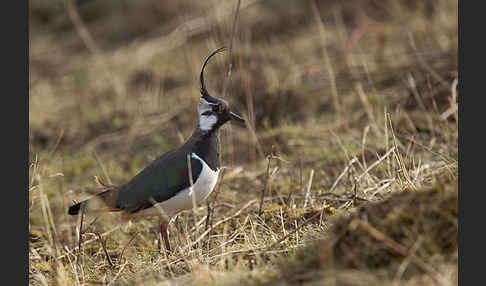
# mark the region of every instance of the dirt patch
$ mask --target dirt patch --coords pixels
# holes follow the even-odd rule
[[[328,237],[319,241],[312,246],[298,251],[294,259],[282,266],[282,273],[284,280],[299,283],[310,282],[304,277],[312,277],[313,282],[318,277],[323,280],[324,274],[349,272],[351,276],[360,273],[370,273],[382,280],[392,280],[398,276],[402,281],[407,281],[417,276],[428,276],[432,280],[444,278],[440,272],[444,265],[457,265],[458,205],[457,181],[448,184],[440,183],[434,187],[418,191],[405,191],[378,203],[364,205],[358,208],[350,215],[336,219]],[[344,283],[345,278],[336,274],[338,285],[350,285]],[[363,284],[352,285],[365,285],[367,280],[363,280]],[[316,271],[322,275],[313,275]],[[305,274],[310,272],[314,273],[310,276]]]

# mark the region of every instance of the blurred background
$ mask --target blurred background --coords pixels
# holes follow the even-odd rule
[[[118,156],[125,153],[130,158],[174,147],[190,135],[196,120],[195,104],[198,98],[198,75],[204,59],[212,50],[221,46],[230,46],[237,1],[94,1],[40,1],[30,0],[30,94],[29,99],[30,151],[34,153],[53,146],[70,153],[97,150],[101,156]],[[241,113],[249,117],[256,133],[313,122],[328,122],[349,119],[356,110],[352,103],[357,100],[354,85],[359,82],[372,99],[386,100],[390,110],[397,105],[410,109],[416,104],[406,78],[412,73],[418,89],[430,87],[432,95],[424,98],[435,100],[437,112],[442,113],[449,107],[448,99],[440,96],[449,92],[443,81],[449,84],[457,74],[457,1],[436,0],[424,1],[284,1],[241,1],[233,41],[231,59],[227,55],[219,56],[208,68],[208,87],[213,94],[225,98]],[[236,148],[223,148],[225,153],[231,153],[238,162],[248,162],[268,153],[272,144],[289,151],[288,140],[280,142],[278,136],[263,136],[258,142],[247,132],[238,129],[233,142]],[[230,79],[228,73],[230,61],[232,66]]]
[[[80,200],[96,190],[93,175],[115,186],[126,182],[159,155],[179,145],[192,134],[197,118],[196,106],[199,96],[199,73],[205,57],[221,46],[231,47],[231,51],[215,57],[206,70],[206,85],[212,95],[223,98],[249,121],[246,129],[229,124],[221,129],[223,165],[230,167],[221,183],[220,200],[235,204],[242,203],[241,192],[257,199],[265,182],[266,156],[273,154],[284,159],[275,161],[280,170],[275,175],[272,191],[276,194],[288,194],[303,188],[311,170],[314,174],[312,188],[318,191],[332,189],[344,193],[353,191],[353,181],[342,171],[355,168],[351,160],[356,157],[362,163],[354,169],[359,173],[387,152],[393,144],[385,114],[389,114],[398,148],[404,157],[406,167],[418,172],[411,178],[417,187],[430,185],[432,177],[450,167],[443,158],[457,159],[457,108],[458,2],[453,0],[349,0],[345,1],[275,0],[208,1],[106,0],[29,0],[30,59],[29,105],[30,215],[31,242],[47,243],[44,195],[48,198],[52,221],[46,224],[57,225],[57,238],[61,242],[75,240],[74,220],[64,213],[72,199]],[[375,178],[399,175],[400,162],[386,159],[373,170]],[[376,179],[364,177],[357,192],[378,186]],[[401,189],[399,181],[386,186],[391,190]],[[383,198],[378,194],[371,199]]]

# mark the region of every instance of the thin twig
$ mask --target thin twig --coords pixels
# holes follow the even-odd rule
[[[390,130],[392,135],[394,147],[394,153],[403,175],[405,179],[409,185],[413,190],[417,190],[415,185],[411,180],[402,158],[397,146],[397,142],[394,131],[390,115],[388,113],[388,119],[390,126]]]
[[[52,154],[53,155],[62,139],[64,134],[65,129],[63,128],[62,127],[60,134],[57,139],[52,149],[47,156],[47,158],[51,158]]]
[[[102,247],[105,253],[107,259],[111,267],[115,266],[114,265],[109,254],[108,254],[105,243],[101,236],[99,232],[95,232],[96,236],[97,235],[101,245],[102,245]]]
[[[419,65],[432,75],[443,87],[448,88],[449,88],[447,81],[442,78],[424,59],[421,54],[417,51],[417,49],[414,38],[412,33],[408,33],[409,41],[410,39],[410,44],[415,53],[416,58],[417,58]]]
[[[377,136],[380,134],[376,120],[374,115],[372,106],[369,101],[363,89],[362,85],[359,82],[354,85],[354,88],[359,97],[362,104],[366,112],[368,118],[371,123],[373,130]]]
[[[193,185],[194,184],[192,175],[191,156],[190,154],[187,154],[187,161],[189,180],[190,185],[189,188],[192,200],[192,204],[193,208],[192,208],[194,216],[194,221],[196,228],[195,232],[197,237],[199,228],[197,224],[197,217],[196,213],[197,213],[196,197],[196,193],[194,192]]]
[[[449,100],[450,107],[439,116],[443,120],[447,120],[447,119],[450,115],[454,115],[454,116],[456,123],[458,122],[458,118],[457,113],[458,109],[457,102],[457,93],[456,89],[458,84],[458,80],[459,79],[455,78],[451,86],[451,96],[448,98]]]
[[[456,162],[458,161],[453,158],[449,158],[442,154],[434,151],[430,148],[424,145],[417,141],[413,138],[407,136],[399,135],[401,134],[396,134],[397,137],[402,138],[408,140],[418,146],[433,154],[438,156],[448,163],[458,163]]]
[[[270,249],[274,247],[283,241],[287,238],[295,233],[299,230],[304,226],[317,217],[321,215],[321,212],[318,212],[306,220],[299,226],[291,232],[281,238],[267,248],[268,249]]]
[[[417,88],[416,82],[411,73],[409,73],[408,76],[408,84],[411,90],[414,97],[426,118],[430,132],[435,135],[435,131],[433,127],[433,121],[431,117],[429,112],[427,110],[421,96],[418,91]]]
[[[332,67],[328,53],[327,48],[326,31],[318,10],[317,6],[316,1],[312,1],[311,5],[313,16],[317,24],[319,29],[319,34],[321,39],[323,58],[324,56],[325,65],[329,76],[331,87],[331,92],[333,100],[334,107],[337,114],[340,114],[342,109],[339,101],[337,89],[335,73]]]
[[[106,285],[109,286],[113,284],[118,278],[121,273],[126,265],[129,263],[127,262],[123,264],[120,268],[120,269],[113,279],[114,280],[109,281],[111,282]]]
[[[258,216],[261,216],[262,212],[263,203],[266,189],[268,185],[268,183],[270,179],[270,174],[269,174],[271,159],[272,159],[272,155],[268,155],[270,156],[267,156],[268,164],[267,162],[266,177],[265,182],[262,190],[260,202],[258,214]]]
[[[387,114],[388,114],[386,105],[385,107],[384,105],[384,124],[385,146],[385,150],[389,150],[389,138],[388,131]],[[387,172],[389,177],[395,177],[393,176],[392,175],[392,171],[391,164],[393,161],[388,157],[386,157],[386,164]]]
[[[370,127],[368,124],[364,129],[363,134],[361,146],[362,146],[362,163],[365,168],[367,168],[367,164],[365,156],[366,142],[367,135],[369,131]]]
[[[81,211],[80,225],[79,229],[78,240],[78,255],[81,255],[82,253],[82,247],[81,249],[82,243],[82,233],[83,229],[82,229],[84,217],[85,209],[85,205],[87,204],[82,204]]]
[[[82,245],[86,245],[96,241],[98,240],[98,238],[95,238],[88,240],[81,243],[71,251],[74,252],[75,250],[79,250]],[[116,226],[116,227],[100,235],[105,236],[115,231],[116,230],[117,230],[122,226]],[[67,253],[57,257],[58,260],[67,256],[70,253]]]
[[[246,204],[236,212],[232,215],[221,220],[215,223],[213,227],[215,227],[221,224],[238,216],[246,209],[258,201],[257,199],[253,199]],[[183,250],[184,250],[191,247],[200,241],[207,235],[208,235],[211,230],[210,228],[209,230],[207,230],[198,237],[200,238],[198,238],[190,244],[184,247]]]
[[[395,149],[395,147],[392,147],[381,157],[367,168],[366,169],[358,178],[357,181],[359,182],[369,171],[375,167],[381,162],[388,157],[390,153],[392,153]]]
[[[112,182],[110,177],[109,176],[104,164],[103,163],[99,157],[96,151],[96,149],[93,153],[97,162],[101,167],[104,174],[109,184],[112,185]],[[95,176],[97,183],[99,182],[103,186],[105,185]]]
[[[214,210],[214,207],[212,208],[211,209],[209,197],[208,199],[207,202],[207,214],[205,226],[205,230],[207,230],[209,226],[212,228],[212,214]],[[214,191],[213,192],[214,195],[213,196],[212,200],[215,201],[220,192],[220,187],[226,173],[226,171],[225,173],[226,168],[222,168],[221,173],[220,179],[219,179]]]
[[[227,89],[231,82],[231,78],[233,65],[233,46],[234,36],[236,32],[237,23],[240,7],[241,2],[242,1],[238,0],[233,20],[231,34],[229,52],[229,62],[228,67],[227,76],[223,84],[223,89],[222,93],[223,97],[227,95]],[[225,131],[223,139],[225,141],[230,141],[226,145],[233,149],[233,132],[226,133]],[[233,151],[229,155],[229,161],[231,167],[233,164]],[[229,123],[228,127],[231,131],[232,126]]]
[[[138,233],[139,232],[135,232],[131,239],[129,241],[122,250],[121,254],[120,255],[120,261],[122,260],[125,250],[127,249],[130,244],[136,237]]]
[[[343,171],[338,177],[331,187],[329,191],[332,192],[337,185],[341,179],[347,172],[352,165],[358,160],[355,156],[354,158],[350,160],[350,162],[346,166]]]
[[[225,95],[228,87],[231,81],[232,69],[233,66],[232,61],[233,44],[234,38],[236,31],[237,22],[240,8],[241,0],[238,0],[234,17],[233,19],[231,36],[229,50],[229,62],[226,81],[224,82],[223,93],[221,94]]]
[[[314,173],[314,169],[312,169],[310,173],[309,179],[305,196],[305,199],[303,208],[306,208],[307,205],[309,200],[311,200],[311,205],[313,205],[312,200],[310,197],[310,193],[313,177]]]

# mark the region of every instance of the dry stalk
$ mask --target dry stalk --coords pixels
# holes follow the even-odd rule
[[[318,26],[319,30],[319,34],[321,39],[322,51],[325,63],[326,69],[328,73],[330,81],[331,87],[331,92],[333,100],[334,107],[338,115],[341,114],[342,109],[339,101],[337,89],[335,73],[330,61],[330,59],[327,50],[327,44],[325,27],[323,23],[315,1],[311,1],[311,5],[313,16]]]
[[[268,185],[269,185],[270,175],[270,167],[272,156],[273,155],[269,155],[268,157],[267,155],[268,164],[267,162],[266,177],[265,182],[262,190],[260,202],[258,214],[258,216],[261,216],[265,193],[266,190]]]
[[[388,111],[387,113],[387,108],[385,105],[384,110],[384,132],[385,138],[384,136],[385,142],[385,150],[389,150],[389,139],[388,128],[387,117]],[[386,159],[386,164],[388,176],[389,177],[391,178],[394,177],[392,173],[392,169],[391,162],[393,162],[388,156]]]
[[[100,159],[96,151],[96,149],[93,153],[97,162],[100,166],[101,167],[104,174],[109,184],[112,185],[112,182],[109,176],[107,171],[106,170],[105,166],[101,160]],[[98,180],[99,182],[99,180],[95,175],[96,179],[94,180]]]
[[[225,240],[227,236],[228,228],[228,224],[225,224],[223,227],[222,241],[226,241]],[[221,269],[224,269],[224,267],[228,262],[226,258],[227,257],[222,257],[222,258],[220,261],[221,265]],[[221,247],[221,253],[225,253],[226,249],[226,244],[224,243],[222,243],[220,247]]]
[[[346,158],[347,161],[350,161],[351,159],[348,153],[348,152],[343,144],[342,140],[339,137],[333,130],[328,131],[335,137]]]
[[[107,251],[106,247],[105,242],[102,238],[99,232],[95,232],[95,233],[97,236],[104,251],[106,257],[111,267],[114,267],[114,265],[110,256]]]
[[[290,232],[286,235],[285,235],[267,248],[267,250],[268,250],[274,247],[279,244],[290,236],[297,232],[303,227],[313,220],[314,219],[321,215],[322,210],[321,212],[318,212],[303,222],[302,224],[297,227],[291,232]]]
[[[118,278],[125,267],[128,263],[129,262],[125,262],[120,268],[120,269],[115,276],[107,285],[108,286],[112,285]]]
[[[49,152],[47,156],[47,158],[51,158],[51,157],[57,149],[57,148],[63,137],[65,130],[63,127],[60,132],[60,134],[56,140],[56,141],[53,147]]]
[[[395,147],[392,147],[382,156],[376,161],[367,168],[365,170],[358,178],[357,180],[358,182],[366,175],[375,167],[389,156],[395,149]]]
[[[361,142],[362,148],[362,159],[363,165],[365,169],[367,168],[367,164],[365,156],[366,141],[367,135],[370,129],[370,126],[368,125],[367,124],[363,132],[362,143]]]
[[[448,99],[449,101],[450,107],[439,116],[443,120],[447,120],[447,119],[450,115],[454,115],[454,118],[456,122],[457,125],[458,121],[458,117],[457,110],[458,112],[457,99],[457,93],[456,89],[458,84],[458,80],[459,79],[455,78],[451,86],[451,95]]]
[[[412,138],[405,136],[397,135],[397,137],[403,138],[422,148],[430,153],[440,157],[446,162],[450,164],[457,163],[457,162],[458,161],[453,158],[449,158],[442,154],[434,151],[431,148],[424,145]]]
[[[408,76],[408,83],[411,90],[413,94],[415,99],[425,115],[428,123],[430,132],[431,132],[434,136],[435,132],[433,125],[433,121],[431,117],[429,112],[427,110],[421,96],[418,91],[416,85],[415,79],[413,77],[411,73],[409,73]]]
[[[305,196],[305,199],[303,208],[305,209],[308,203],[309,200],[310,202],[310,203],[313,207],[313,199],[311,197],[310,192],[313,178],[314,174],[314,169],[312,169],[310,173],[309,179]]]
[[[77,244],[79,245],[73,249],[72,250],[72,251],[57,257],[57,259],[61,259],[67,256],[77,250],[79,251],[80,247],[94,242],[98,240],[98,237],[94,238]],[[121,227],[120,225],[100,235],[103,237],[108,235]]]
[[[330,192],[332,192],[337,185],[341,179],[348,171],[357,160],[358,159],[354,157],[346,166],[342,172],[335,181],[331,187],[329,191]]]
[[[232,219],[238,216],[246,209],[258,201],[257,199],[253,199],[246,204],[231,216],[223,218],[223,219],[215,223],[213,227],[215,227]],[[202,233],[196,240],[192,242],[188,245],[183,248],[183,250],[187,249],[191,247],[200,241],[206,236],[208,235],[211,230],[212,229],[209,229]]]
[[[370,200],[377,194],[391,185],[391,183],[395,181],[395,179],[393,179],[385,183],[381,186],[376,189],[376,191],[371,194],[368,199]]]
[[[79,276],[76,270],[76,266],[72,261],[70,255],[67,255],[67,257],[68,261],[73,273],[74,273],[74,276],[77,283],[77,285],[81,285],[79,278]],[[74,257],[74,254],[70,253],[69,248],[68,250],[67,246],[64,246],[64,250],[69,253],[73,255]]]
[[[78,263],[82,262],[80,261],[85,259],[84,258],[84,257],[82,249],[82,239],[83,225],[85,209],[86,204],[82,204],[81,211],[80,223],[78,236]],[[83,263],[79,265],[82,266],[80,265],[85,264]],[[80,256],[81,258],[80,260],[79,258]]]
[[[293,200],[292,196],[294,192],[295,188],[292,187],[286,199],[287,204],[286,202],[287,207],[289,207],[292,205],[291,203]],[[300,157],[299,158],[299,168],[300,182],[300,186],[299,190],[302,190],[303,186],[302,171],[302,161]],[[291,184],[289,185],[293,186],[292,178],[292,174],[290,177],[291,181]]]
[[[287,231],[286,231],[284,222],[283,215],[282,207],[279,208],[280,214],[280,218],[282,229],[282,230],[285,236],[287,233]]]
[[[373,130],[377,136],[380,134],[375,117],[374,115],[372,106],[369,101],[368,98],[365,93],[361,84],[359,82],[355,84],[354,88],[360,99],[361,103],[362,103],[365,110],[368,118],[371,123]]]
[[[41,181],[41,176],[37,173],[37,179],[39,182],[39,188],[41,205],[41,209],[43,214],[46,230],[48,234],[49,238],[50,246],[54,251],[54,253],[49,253],[53,256],[59,255],[58,243],[59,244],[57,231],[54,222],[53,217],[48,198],[44,191],[43,185]]]
[[[246,126],[249,132],[249,134],[253,142],[256,146],[257,151],[259,156],[262,158],[266,157],[265,156],[263,151],[263,147],[262,147],[255,130],[254,125],[254,120],[250,121],[252,122],[250,124],[249,117],[244,114],[242,114],[243,119],[244,118]]]
[[[412,33],[408,33],[409,41],[410,45],[414,51],[416,53],[414,53],[418,62],[420,66],[432,75],[443,87],[448,88],[449,88],[449,86],[447,82],[424,60],[422,56],[418,51],[416,47],[416,44]]]
[[[227,89],[231,81],[232,69],[233,66],[232,63],[233,46],[234,38],[236,31],[238,17],[239,15],[241,0],[238,0],[237,3],[236,9],[233,20],[231,34],[229,50],[229,62],[227,74],[227,77],[224,83],[222,95],[226,95]]]
[[[210,201],[208,198],[207,203],[207,213],[205,227],[205,231],[209,229],[207,228],[213,229],[213,218],[214,206],[212,209],[210,205]],[[222,182],[226,173],[226,171],[225,173],[226,168],[221,169],[221,176],[213,192],[214,193],[213,197],[213,201],[216,201],[218,194],[219,196],[221,183]],[[208,240],[208,247],[209,245],[209,238]]]
[[[130,244],[136,237],[138,233],[136,233],[138,232],[134,233],[132,237],[124,247],[122,250],[121,254],[120,255],[120,261],[122,260],[125,250],[127,249]],[[101,239],[101,237],[98,238]]]
[[[233,20],[231,34],[229,52],[229,61],[227,75],[226,79],[223,84],[223,89],[222,93],[223,97],[226,96],[228,87],[231,82],[232,69],[233,65],[232,59],[233,55],[233,48],[234,36],[236,32],[237,22],[240,8],[241,0],[238,0]],[[229,145],[230,150],[233,150],[234,146],[233,138],[233,134],[234,133],[230,132],[229,133],[225,133],[225,137],[227,138],[229,142],[228,147]],[[231,167],[233,164],[233,152],[229,153],[230,158],[229,162]],[[230,123],[227,127],[231,129],[232,127]]]
[[[393,140],[394,147],[394,153],[397,161],[400,167],[402,173],[405,179],[409,185],[413,190],[417,190],[415,185],[411,180],[402,158],[397,146],[397,141],[395,136],[391,119],[389,113],[388,115],[388,119]]]
[[[249,117],[245,118],[247,122],[248,136],[249,158],[250,162],[255,162],[256,156],[256,151],[258,151],[260,156],[263,157],[263,151],[255,131],[255,120],[254,103],[253,94],[251,86],[251,81],[248,70],[244,71],[244,76],[247,84],[246,95],[246,101],[248,116]],[[246,46],[246,53],[250,55],[251,51],[248,43]],[[242,66],[242,60],[240,56],[240,66]]]

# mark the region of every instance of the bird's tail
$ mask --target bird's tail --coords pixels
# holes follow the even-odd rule
[[[104,189],[103,191],[97,194],[92,197],[80,202],[73,205],[69,207],[68,212],[69,215],[75,215],[79,214],[82,206],[88,207],[90,211],[99,212],[111,212],[122,211],[116,204],[116,200],[118,193],[118,189],[113,186],[109,186],[103,183],[95,176],[95,180],[99,187]]]
[[[84,201],[73,205],[69,207],[68,212],[69,215],[77,215],[79,212],[82,204],[86,202],[87,201]]]

